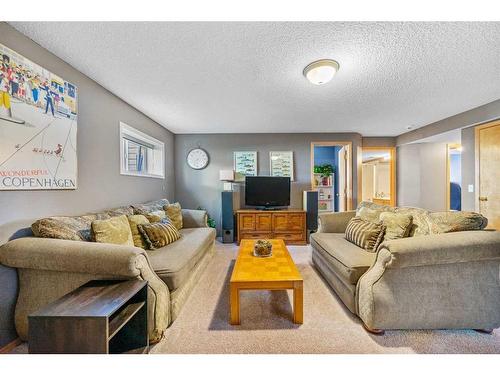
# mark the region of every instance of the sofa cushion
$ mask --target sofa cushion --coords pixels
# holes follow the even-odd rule
[[[359,217],[353,217],[348,224],[345,233],[345,238],[350,242],[351,242],[367,251],[375,252],[383,239],[385,231],[385,226],[382,224],[374,223],[364,220]]]
[[[488,222],[487,218],[478,213],[473,212],[453,211],[447,212],[435,212],[429,214],[429,218],[430,234],[436,234],[462,231],[481,230],[487,226]]]
[[[410,215],[402,213],[386,212],[382,212],[380,215],[380,221],[386,228],[384,237],[384,241],[388,241],[388,240],[408,237],[412,224],[413,217]]]
[[[131,230],[128,219],[125,215],[121,215],[104,220],[96,220],[91,223],[92,231],[92,235],[95,242],[130,246],[134,246],[134,243]]]
[[[40,219],[33,223],[31,226],[33,234],[37,237],[82,241],[91,241],[91,223],[95,220],[102,220],[109,219],[111,215],[104,213],[95,213],[97,214],[92,214],[77,216],[57,216]]]
[[[311,235],[311,244],[315,250],[319,252],[335,273],[343,280],[347,283],[355,285],[359,279],[368,269],[374,262],[376,255],[375,253],[368,252],[357,246],[349,242],[344,238],[344,234],[338,233],[316,233]]]
[[[152,201],[146,203],[140,204],[136,204],[132,205],[134,213],[135,214],[142,214],[149,213],[154,211],[163,210],[164,206],[169,204],[169,201],[166,199],[162,199],[158,200]]]
[[[168,204],[164,206],[164,209],[166,213],[177,229],[182,229],[183,227],[183,222],[182,211],[180,203],[177,202],[172,204]]]
[[[173,243],[153,251],[147,251],[152,267],[157,274],[168,286],[171,291],[172,291],[183,285],[189,277],[191,271],[199,261],[208,251],[212,245],[215,239],[215,230],[212,228],[192,228],[180,230],[181,238]]]
[[[372,202],[366,201],[362,201],[358,206],[356,212],[356,216],[360,217],[364,220],[370,221],[371,222],[378,223],[380,219],[379,217],[382,212],[394,212],[394,208],[384,205],[380,205]]]
[[[412,217],[412,225],[409,232],[408,236],[411,237],[426,235],[430,234],[429,216],[430,212],[424,209],[412,207],[397,207],[395,210],[396,213],[401,213],[413,216]]]
[[[146,243],[149,250],[158,249],[168,245],[180,239],[180,234],[176,227],[169,221],[165,222],[166,223],[160,222],[144,224],[139,224],[138,229],[142,235],[143,238]]]

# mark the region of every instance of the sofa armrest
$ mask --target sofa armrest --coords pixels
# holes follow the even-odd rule
[[[464,231],[458,232],[420,236],[388,241],[383,244],[379,252],[388,251],[390,258],[387,263],[386,268],[401,268],[419,266],[442,264],[458,263],[487,260],[500,259],[500,232],[482,231]]]
[[[204,210],[182,209],[183,227],[186,228],[193,228],[208,227],[207,221],[208,217],[207,212]]]
[[[339,212],[325,213],[319,214],[319,225],[318,232],[323,233],[344,233],[348,223],[355,215],[357,211],[346,211],[344,212]]]
[[[0,263],[15,268],[33,269],[64,272],[71,272],[129,277],[137,277],[141,273],[136,264],[140,258],[147,257],[145,251],[139,248],[129,246],[89,242],[31,237],[33,238],[22,238],[10,241],[0,247]]]

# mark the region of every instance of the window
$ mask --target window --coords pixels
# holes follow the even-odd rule
[[[124,175],[128,175],[160,178],[164,178],[164,143],[121,122],[120,125],[120,172]]]

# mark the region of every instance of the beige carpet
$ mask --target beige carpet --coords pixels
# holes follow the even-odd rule
[[[358,318],[351,314],[326,284],[311,264],[311,251],[309,246],[289,246],[290,251],[304,278],[304,325],[296,325],[291,322],[292,310],[292,294],[284,291],[246,291],[241,293],[241,326],[232,326],[228,323],[229,309],[228,284],[238,249],[236,245],[217,244],[216,254],[177,319],[167,331],[166,336],[161,342],[151,348],[151,353],[500,353],[500,328],[490,335],[469,330],[405,331],[387,331],[384,336],[370,335],[363,329]],[[15,353],[25,353],[27,349],[25,344],[15,349]]]
[[[218,244],[215,257],[191,295],[178,318],[168,330],[165,338],[151,349],[151,353],[500,353],[500,330],[496,330],[492,335],[482,334],[471,330],[405,331],[387,331],[384,336],[370,335],[363,329],[358,318],[351,314],[326,284],[311,264],[311,251],[309,246],[289,246],[292,256],[304,278],[304,325],[295,325],[291,322],[292,310],[292,294],[284,291],[246,291],[241,293],[241,326],[231,326],[228,322],[229,310],[228,284],[237,251],[237,246]]]

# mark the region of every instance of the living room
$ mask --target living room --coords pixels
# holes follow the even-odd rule
[[[213,22],[130,21],[112,22],[64,22],[4,19],[0,24],[0,281],[0,352],[16,358],[15,354],[409,354],[500,354],[500,219],[498,174],[500,159],[500,23],[486,17],[472,22],[432,22],[389,21],[259,22],[215,18]]]

